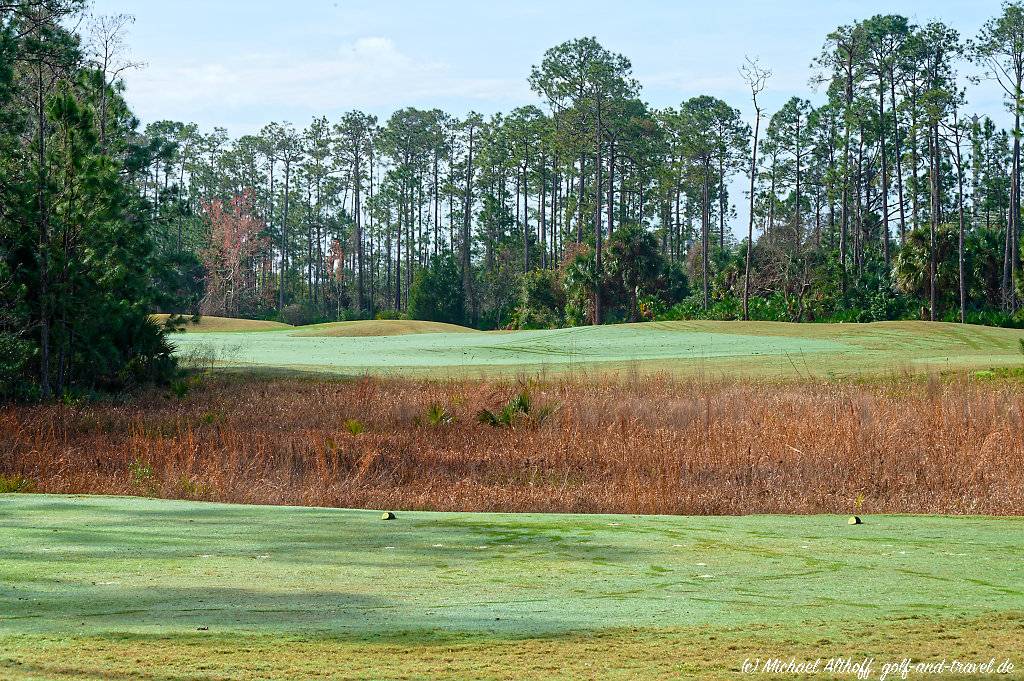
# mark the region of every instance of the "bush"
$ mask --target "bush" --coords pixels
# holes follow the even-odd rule
[[[319,312],[311,305],[300,303],[295,303],[284,306],[279,313],[279,321],[295,326],[302,326],[317,323],[323,320]]]
[[[566,295],[560,274],[556,271],[546,270],[535,270],[521,276],[519,303],[515,310],[513,324],[517,329],[557,328],[564,324],[565,314]]]
[[[0,493],[11,493],[30,492],[34,486],[32,481],[17,475],[4,475],[0,474]]]
[[[448,254],[433,257],[428,266],[417,271],[409,292],[408,315],[410,319],[457,324],[465,324],[464,302],[461,272],[454,258]]]

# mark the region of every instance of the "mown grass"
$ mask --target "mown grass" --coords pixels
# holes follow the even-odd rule
[[[203,678],[432,678],[655,677],[689,674],[718,679],[735,673],[745,657],[907,655],[917,659],[1015,657],[1024,627],[1024,591],[1020,586],[1022,519],[866,515],[866,524],[850,526],[842,516],[695,517],[397,512],[395,520],[381,521],[379,512],[207,504],[116,498],[17,495],[0,499],[4,520],[0,528],[0,667],[5,676]]]
[[[369,378],[335,381],[210,376],[177,392],[153,391],[129,402],[7,407],[0,411],[0,474],[29,481],[38,492],[131,494],[237,502],[404,509],[701,514],[863,512],[1021,514],[1024,504],[1024,388],[1019,381],[990,379],[872,381],[858,384],[810,380],[779,383],[677,378],[639,374],[625,377],[594,376],[588,381],[557,379],[423,381]]]
[[[938,371],[983,370],[1024,365],[1020,342],[1024,334],[1017,330],[927,322],[888,322],[872,324],[802,324],[693,321],[651,323],[532,331],[457,333],[405,333],[399,326],[412,322],[391,322],[387,335],[364,335],[362,331],[385,334],[377,322],[342,323],[306,330],[285,330],[267,333],[182,334],[174,338],[183,356],[216,358],[207,364],[256,370],[284,370],[355,375],[369,373],[396,376],[436,377],[513,376],[520,373],[644,373],[669,372],[681,377],[720,376],[785,379],[875,377],[892,373],[919,374]]]
[[[118,678],[199,679],[314,678],[599,678],[732,677],[746,658],[840,656],[914,660],[1020,658],[1024,630],[1024,591],[1020,586],[1022,519],[867,515],[865,525],[849,526],[841,516],[688,517],[399,513],[389,522],[373,511],[243,506],[121,498],[13,495],[1,498],[0,553],[0,675],[4,678]]]
[[[744,661],[769,654],[787,661],[844,656],[858,663],[874,658],[871,678],[878,679],[887,664],[897,664],[908,655],[916,661],[1020,661],[1024,626],[1024,613],[1012,613],[965,619],[923,619],[912,616],[905,619],[864,624],[825,623],[789,632],[767,624],[722,630],[699,627],[668,629],[633,628],[559,637],[494,640],[458,636],[424,641],[339,639],[316,634],[281,635],[223,634],[195,632],[172,636],[117,635],[52,637],[38,636],[0,637],[0,669],[9,680],[40,679],[150,678],[165,681],[261,681],[265,679],[521,679],[657,679],[670,678],[737,679]],[[856,679],[855,673],[830,674],[822,672],[813,679]],[[1023,679],[1018,662],[1014,671],[996,678]],[[929,674],[932,679],[966,678],[963,674]],[[899,678],[899,671],[891,671],[887,679]],[[769,678],[802,678],[786,674]]]

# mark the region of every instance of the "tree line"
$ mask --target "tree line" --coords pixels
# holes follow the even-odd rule
[[[285,317],[294,320],[396,315],[442,315],[482,327],[600,323],[658,316],[850,321],[915,317],[1010,324],[1019,322],[1019,137],[966,107],[964,66],[973,63],[993,87],[1001,88],[1018,130],[1024,46],[1024,19],[1019,3],[1009,3],[975,36],[966,40],[940,21],[918,26],[898,14],[875,16],[830,32],[810,69],[821,103],[795,96],[770,116],[756,102],[771,74],[754,61],[743,66],[756,109],[757,136],[734,105],[704,94],[660,110],[645,103],[627,57],[608,51],[594,38],[576,39],[548,50],[527,76],[538,101],[492,116],[406,108],[381,121],[361,111],[314,119],[304,130],[272,122],[258,133],[231,140],[222,129],[204,135],[195,125],[161,120],[143,132],[157,151],[140,185],[164,230],[164,249],[194,255],[191,306],[209,313]],[[252,220],[245,263],[227,263],[222,239],[211,245],[210,204],[240,198],[235,218]],[[734,238],[737,199],[729,191],[738,175],[750,178],[748,238]],[[618,260],[609,260],[610,241],[624,228],[618,250]],[[533,300],[550,300],[549,309],[532,309]]]
[[[974,36],[964,37],[938,20],[920,26],[899,15],[877,15],[831,31],[809,70],[817,94],[791,97],[778,111],[766,112],[760,98],[772,74],[755,60],[740,65],[756,115],[751,126],[734,104],[702,94],[661,110],[646,104],[628,59],[587,37],[547,49],[527,76],[536,101],[494,116],[405,107],[383,120],[361,111],[314,118],[304,129],[278,122],[233,140],[223,128],[205,132],[193,123],[160,120],[141,127],[124,101],[122,32],[128,17],[94,19],[82,35],[63,27],[83,9],[72,0],[29,0],[1,5],[3,48],[0,190],[4,192],[0,325],[22,368],[31,367],[45,393],[50,375],[73,375],[70,356],[87,361],[84,330],[113,318],[102,301],[132,309],[129,347],[148,329],[142,311],[277,318],[292,323],[405,315],[497,329],[685,318],[850,321],[914,318],[1020,325],[1020,120],[1024,74],[1024,8],[1011,1]],[[1014,126],[1009,131],[968,108],[965,71],[1002,92]],[[101,272],[116,272],[131,293],[101,283]],[[110,368],[135,351],[108,351]],[[747,205],[748,224],[737,226],[739,200]],[[740,179],[750,188],[745,197],[732,194]]]

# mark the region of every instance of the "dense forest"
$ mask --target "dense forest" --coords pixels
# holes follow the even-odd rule
[[[341,319],[406,316],[490,328],[533,328],[657,319],[715,318],[795,321],[867,321],[910,318],[1024,326],[1020,269],[1020,118],[1024,103],[1024,6],[1009,2],[972,37],[936,21],[919,27],[900,15],[875,16],[831,31],[807,73],[813,88],[769,112],[759,99],[772,76],[767,64],[736,63],[757,115],[748,123],[734,103],[700,94],[664,110],[646,104],[627,58],[586,37],[550,48],[525,75],[537,99],[506,113],[491,115],[405,108],[382,120],[361,111],[314,118],[304,129],[272,121],[256,134],[231,139],[223,128],[205,132],[192,123],[162,120],[141,125],[127,105],[122,75],[132,64],[122,39],[129,17],[88,17],[78,0],[24,0],[0,6],[0,393],[61,394],[74,383],[118,385],[158,377],[173,366],[167,342],[148,314],[162,312],[270,318],[298,324]],[[968,72],[1004,95],[1014,130],[972,112],[965,96]]]

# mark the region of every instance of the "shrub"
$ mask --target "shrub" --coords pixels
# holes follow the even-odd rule
[[[23,477],[15,475],[6,475],[0,474],[0,493],[10,493],[29,492],[34,487],[33,482]]]
[[[178,486],[180,495],[185,498],[194,499],[201,499],[206,498],[212,494],[212,490],[210,486],[205,484],[196,482],[183,475],[179,479]]]
[[[560,406],[557,402],[545,403],[534,409],[532,396],[528,390],[522,390],[514,396],[497,412],[484,408],[477,413],[477,422],[494,427],[510,427],[519,421],[529,419],[536,425],[540,425],[557,412]]]
[[[155,475],[152,467],[140,460],[136,459],[129,467],[129,474],[131,477],[133,485],[138,492],[145,496],[155,496],[157,487]]]
[[[513,326],[522,329],[558,328],[564,324],[565,316],[566,294],[559,271],[535,270],[522,275],[520,282],[519,302],[514,312]]]
[[[464,302],[461,272],[454,258],[449,255],[441,255],[433,258],[427,266],[418,270],[409,292],[408,315],[410,319],[458,324],[465,324]]]
[[[435,426],[452,423],[454,418],[451,412],[444,406],[438,403],[433,403],[428,409],[426,415],[426,421],[428,425]]]
[[[279,320],[293,326],[301,326],[313,324],[322,321],[321,316],[315,308],[306,304],[295,303],[284,306],[279,313]]]

